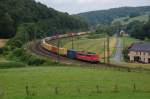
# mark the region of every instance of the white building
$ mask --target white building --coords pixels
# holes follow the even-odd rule
[[[132,45],[131,45],[129,49],[129,54],[128,55],[131,62],[135,62],[133,61],[137,62],[148,63],[146,64],[150,63],[150,43],[136,43]]]

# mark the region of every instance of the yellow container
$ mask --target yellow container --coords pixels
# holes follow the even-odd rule
[[[63,48],[59,48],[59,54],[62,55],[67,55],[67,49]]]
[[[47,47],[47,48],[50,52],[52,48],[52,45],[48,44]]]
[[[51,45],[47,43],[43,44],[43,46],[46,50],[51,51],[52,45]]]

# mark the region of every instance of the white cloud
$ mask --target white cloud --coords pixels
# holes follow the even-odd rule
[[[116,7],[129,6],[139,6],[150,5],[150,0],[35,0],[41,2],[46,5],[60,11],[71,13],[71,14],[74,13],[86,12],[87,11],[98,10],[112,8]]]

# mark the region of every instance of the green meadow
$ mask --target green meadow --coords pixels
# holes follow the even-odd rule
[[[97,67],[95,68],[91,66],[91,68],[89,67],[64,66],[58,66],[54,67],[29,67],[23,68],[5,69],[1,69],[0,72],[0,99],[101,99],[99,98],[106,99],[149,99],[150,95],[150,72],[148,71],[140,71],[129,72],[125,70],[120,70],[108,68],[101,67]]]

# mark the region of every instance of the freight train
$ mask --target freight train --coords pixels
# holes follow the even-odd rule
[[[49,44],[48,41],[50,41],[55,40],[61,38],[65,38],[73,36],[77,36],[84,35],[87,33],[85,32],[82,32],[78,33],[70,33],[62,35],[60,35],[49,37],[46,38],[41,41],[41,45],[44,49],[53,53],[58,54],[62,56],[69,57],[67,58],[75,59],[88,62],[94,63],[98,63],[100,62],[100,58],[99,55],[96,54],[96,53],[84,51],[78,51],[71,49],[61,48],[57,48],[59,47]]]

